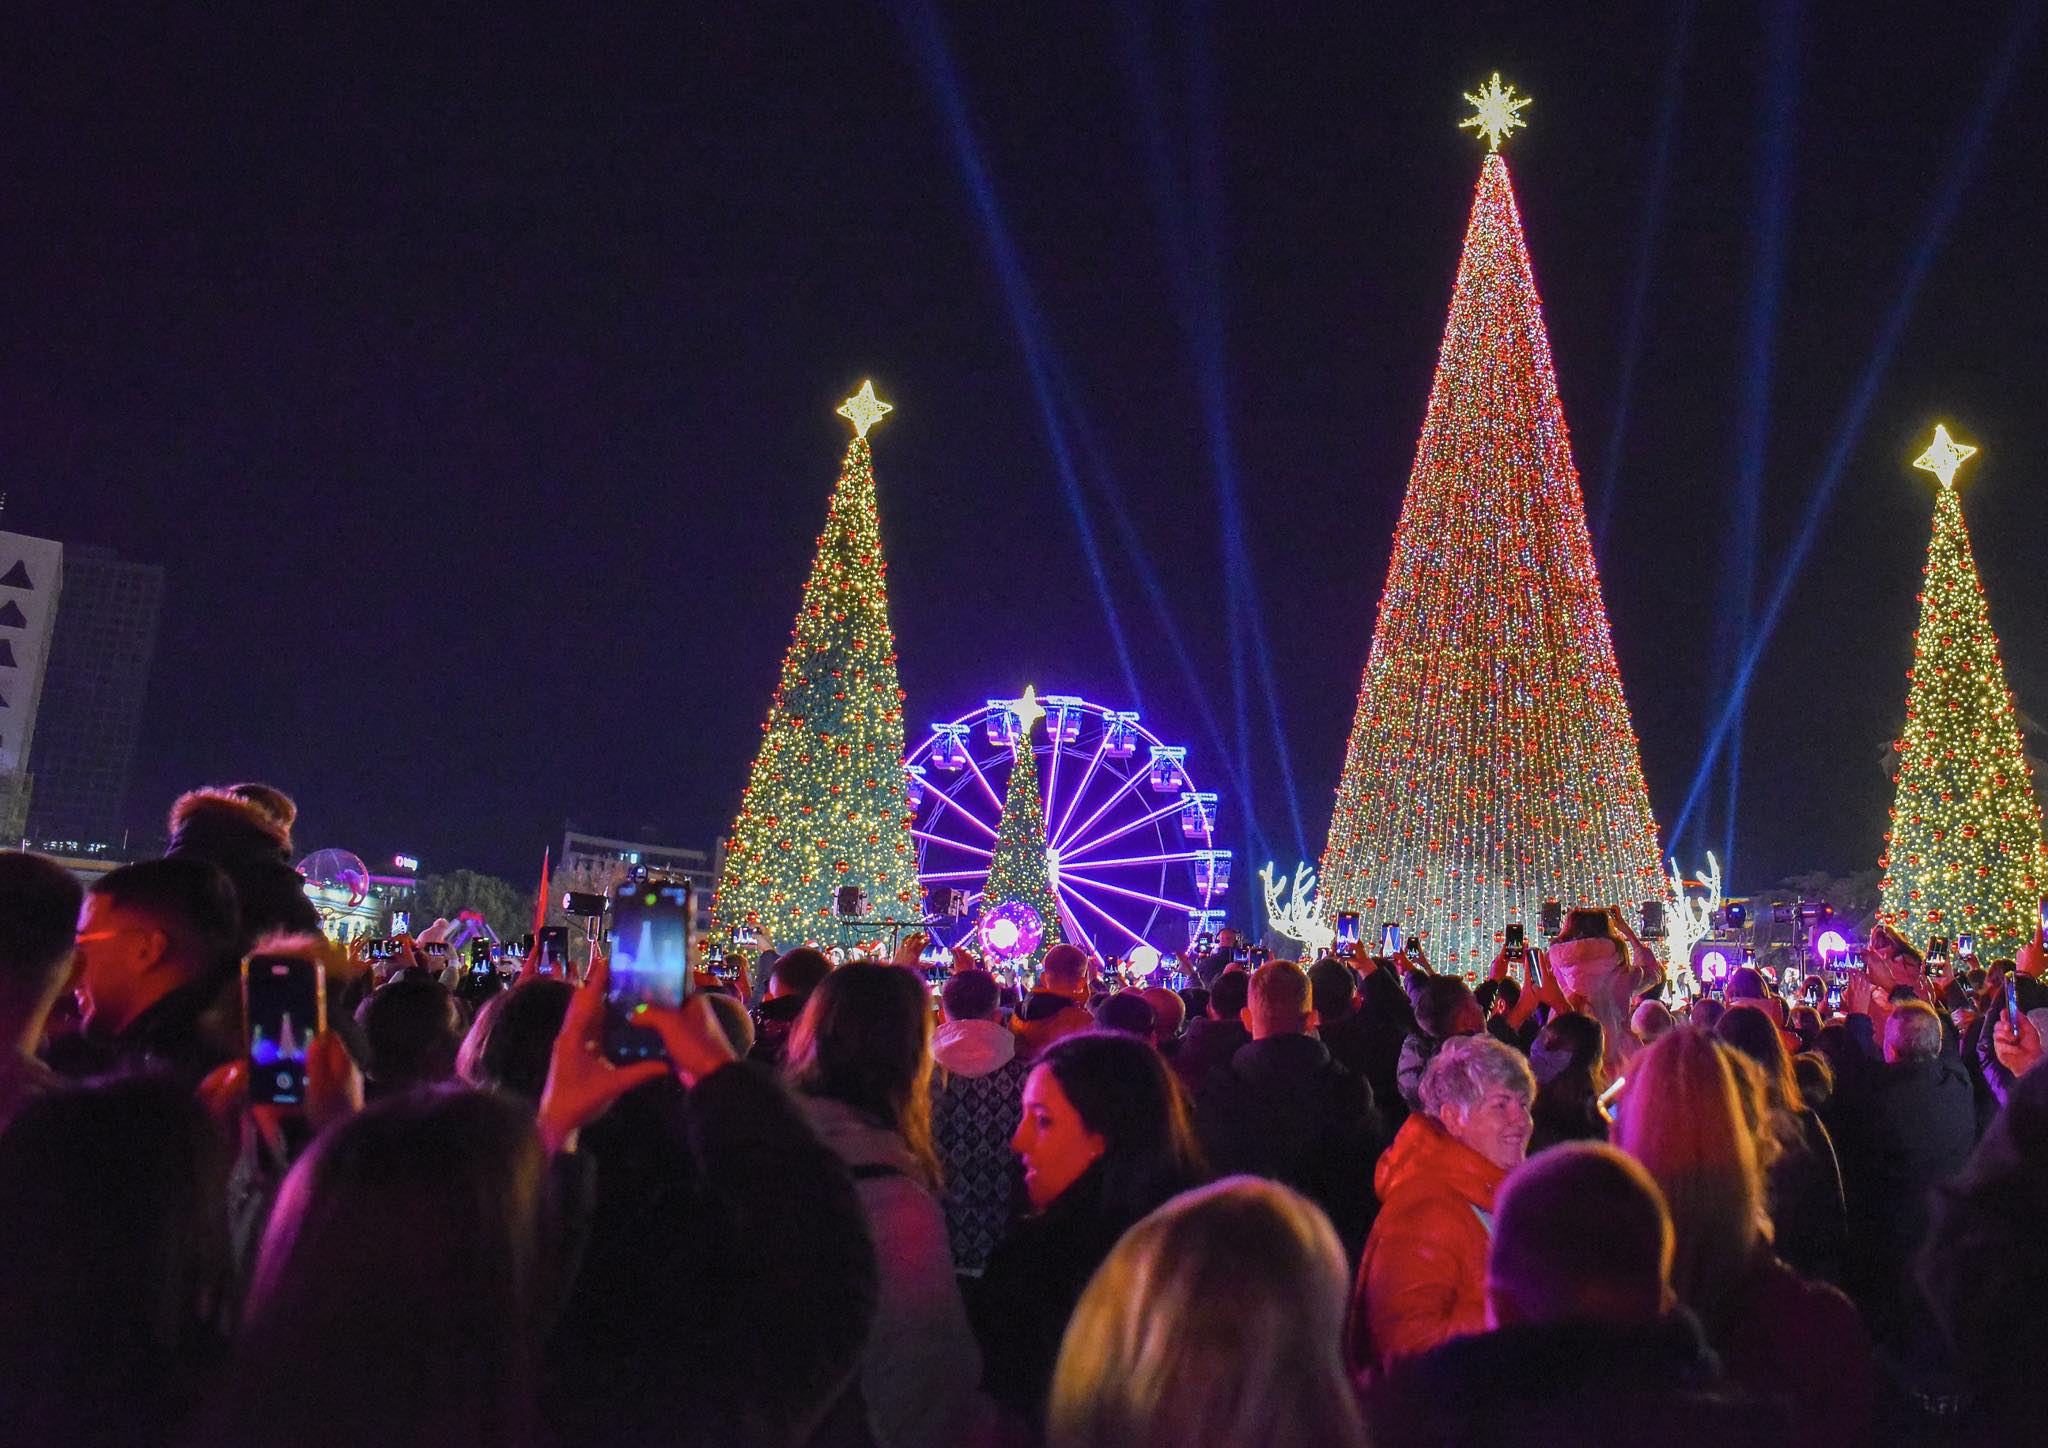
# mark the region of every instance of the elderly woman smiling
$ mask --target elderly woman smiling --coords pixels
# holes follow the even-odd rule
[[[1395,1358],[1428,1350],[1452,1337],[1485,1329],[1485,1268],[1491,1235],[1493,1199],[1501,1182],[1525,1154],[1532,1128],[1533,1075],[1521,1054],[1488,1035],[1452,1038],[1430,1063],[1420,1085],[1422,1111],[1409,1118],[1379,1161],[1374,1182],[1382,1207],[1366,1245],[1352,1301],[1348,1337],[1350,1357],[1355,1368],[1382,1366]]]

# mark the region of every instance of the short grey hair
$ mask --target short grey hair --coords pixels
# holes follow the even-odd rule
[[[1944,1034],[1941,1020],[1934,1010],[1923,1001],[1899,1001],[1886,1025],[1884,1036],[1885,1053],[1888,1061],[1901,1062],[1936,1058],[1941,1054]]]
[[[1529,1065],[1521,1053],[1486,1034],[1448,1039],[1429,1063],[1418,1088],[1424,1112],[1433,1117],[1440,1116],[1445,1105],[1455,1105],[1468,1112],[1477,1107],[1491,1091],[1505,1089],[1518,1093],[1525,1103],[1533,1102],[1537,1087]]]

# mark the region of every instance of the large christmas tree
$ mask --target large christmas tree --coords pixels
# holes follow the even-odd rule
[[[854,884],[867,892],[871,920],[917,920],[917,884],[903,764],[904,727],[867,431],[890,408],[865,385],[838,410],[855,428],[829,508],[752,771],[730,839],[713,910],[722,927],[748,927],[785,946],[831,933],[837,889]]]
[[[2036,910],[2048,874],[2041,815],[1959,498],[1953,484],[1956,468],[1977,449],[1956,443],[1938,426],[1933,443],[1914,465],[1937,475],[1939,488],[1909,682],[1905,729],[1895,746],[1901,756],[1882,869],[1880,918],[1923,947],[1930,937],[1972,934],[1983,958],[2011,954],[2036,927]]]
[[[1036,970],[1046,951],[1063,940],[1049,863],[1045,817],[1033,734],[1036,723],[1045,716],[1032,688],[1012,705],[1010,741],[1014,755],[980,909],[984,912],[1012,900],[1029,905],[1038,916],[1044,933],[1036,948],[1016,965]]]
[[[1500,138],[1519,125],[1522,104],[1494,78],[1470,121],[1492,143],[1477,186],[1433,386],[1401,514],[1322,863],[1323,916],[1347,910],[1427,934],[1433,959],[1468,965],[1490,959],[1506,922],[1531,922],[1542,903],[1629,905],[1664,895],[1654,821],[1616,661],[1538,297]]]

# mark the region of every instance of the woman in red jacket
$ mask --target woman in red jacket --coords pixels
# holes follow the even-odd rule
[[[1532,1129],[1533,1076],[1522,1055],[1488,1035],[1452,1038],[1430,1063],[1421,1083],[1422,1112],[1408,1118],[1378,1163],[1374,1184],[1382,1205],[1367,1242],[1351,1306],[1347,1348],[1353,1368],[1379,1367],[1396,1358],[1427,1350],[1454,1336],[1485,1330],[1485,1277],[1494,1193],[1509,1171],[1523,1159]]]

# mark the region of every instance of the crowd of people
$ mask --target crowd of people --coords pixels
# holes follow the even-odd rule
[[[1403,956],[1241,961],[1228,932],[1187,989],[1116,987],[1080,948],[1057,944],[1021,991],[962,953],[935,990],[913,936],[893,958],[840,963],[799,945],[637,1017],[662,1043],[655,1058],[620,1062],[605,1047],[607,967],[476,983],[408,942],[387,961],[326,942],[290,865],[293,803],[270,787],[195,790],[174,807],[170,853],[80,883],[49,858],[0,853],[0,1444],[79,1445],[922,1445],[1291,1445],[2039,1443],[2020,1363],[2048,1269],[2037,1220],[2048,1204],[2047,954],[1946,972],[1881,927],[1834,1013],[1782,997],[1752,968],[1679,1009],[1619,910],[1573,909],[1558,935],[1472,984]],[[254,1099],[238,969],[252,950],[324,966],[327,1028],[307,1043],[303,1100],[284,1107]]]

